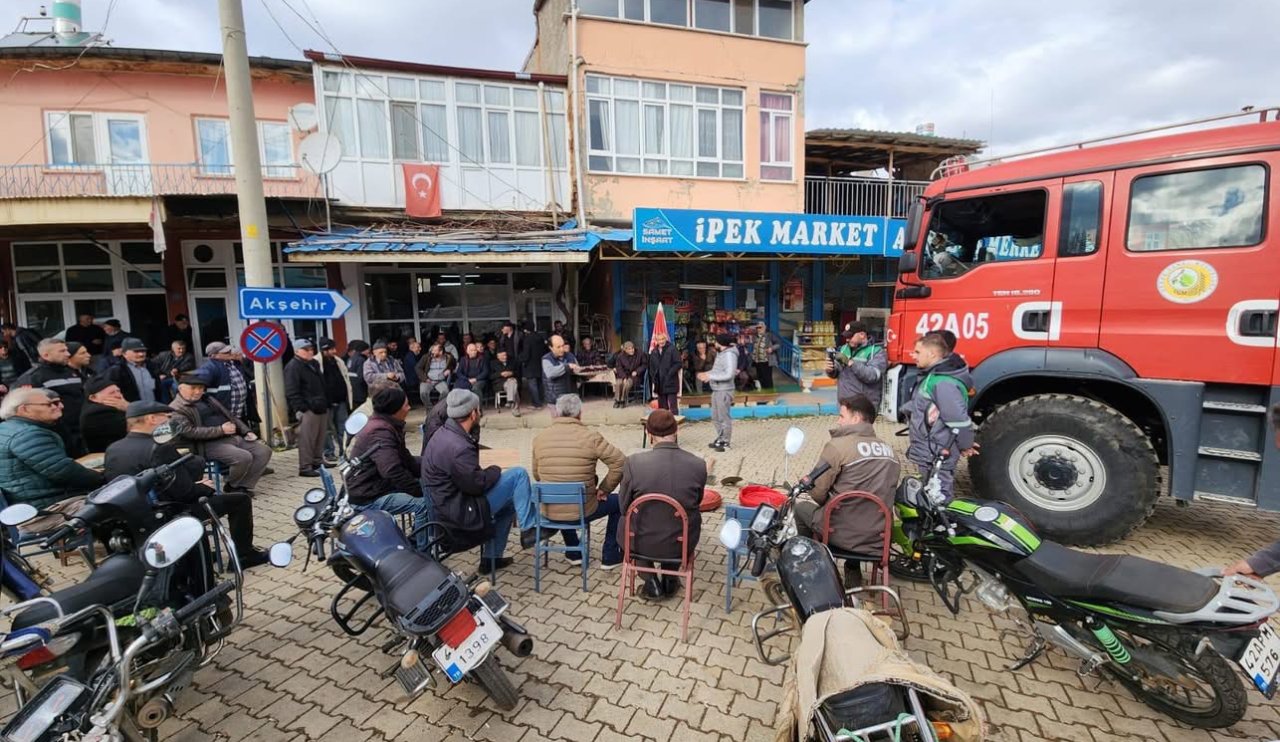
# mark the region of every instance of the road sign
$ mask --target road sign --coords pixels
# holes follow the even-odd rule
[[[240,287],[239,292],[239,310],[241,319],[338,319],[351,307],[351,303],[340,293],[326,289],[285,289]]]
[[[287,340],[285,329],[276,323],[258,321],[249,324],[242,333],[240,340],[241,349],[247,359],[261,363],[270,363],[280,358],[284,353]]]

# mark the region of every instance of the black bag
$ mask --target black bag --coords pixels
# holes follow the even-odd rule
[[[487,542],[493,537],[495,532],[489,503],[484,496],[473,496],[461,495],[447,499],[444,503],[434,502],[435,518],[444,526],[432,535],[433,547],[449,553],[457,553],[469,550]]]

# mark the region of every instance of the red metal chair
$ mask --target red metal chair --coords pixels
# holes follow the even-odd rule
[[[620,627],[627,593],[634,597],[636,576],[642,573],[660,576],[676,576],[684,581],[684,594],[681,627],[681,640],[687,642],[687,631],[691,607],[694,557],[689,542],[689,520],[684,508],[674,499],[668,495],[652,493],[636,498],[625,511],[623,521],[623,558],[615,626]],[[656,506],[664,505],[671,508],[681,523],[681,536],[677,539],[681,546],[681,560],[679,568],[675,570],[659,567],[641,566],[635,562],[638,557],[648,565],[659,561],[655,559],[634,553],[632,547],[633,535],[631,525],[634,517],[642,506]]]
[[[871,579],[873,584],[889,587],[889,565],[893,518],[886,504],[876,495],[863,491],[853,491],[839,494],[826,503],[823,512],[821,527],[817,530],[818,540],[828,546],[834,558],[859,563],[869,563],[873,565]],[[854,553],[831,545],[830,541],[832,516],[840,508],[860,501],[865,501],[874,507],[879,513],[884,525],[880,553]],[[887,595],[882,595],[882,606],[887,612],[889,608]]]

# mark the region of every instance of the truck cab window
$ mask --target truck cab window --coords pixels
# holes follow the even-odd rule
[[[1229,248],[1255,245],[1262,241],[1264,205],[1266,201],[1266,169],[1261,165],[1241,166],[1144,176],[1132,184],[1127,244],[1128,250],[1140,252],[1202,248]]]
[[[1047,195],[1043,190],[1021,192],[947,201],[935,207],[924,246],[920,274],[923,279],[939,279],[959,276],[983,264],[1035,259],[1043,255],[1044,228]]]
[[[1059,256],[1065,257],[1091,255],[1098,250],[1098,235],[1101,228],[1102,198],[1103,190],[1102,183],[1098,181],[1068,183],[1063,190],[1061,229],[1059,240]]]

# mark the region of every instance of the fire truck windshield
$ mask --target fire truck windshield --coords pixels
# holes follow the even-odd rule
[[[1042,256],[1046,199],[1045,191],[1038,190],[942,202],[934,211],[926,237],[920,276],[926,279],[939,279],[959,276],[984,263],[1036,259]]]

